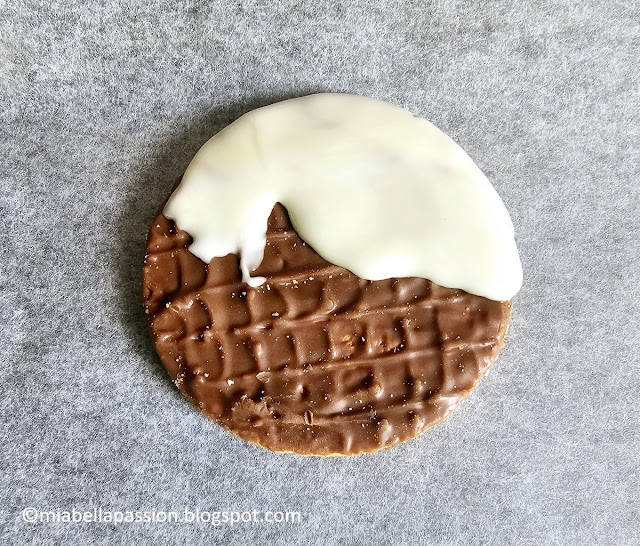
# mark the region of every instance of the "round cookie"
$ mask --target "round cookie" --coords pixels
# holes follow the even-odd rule
[[[522,272],[509,215],[492,185],[459,146],[430,123],[394,105],[354,95],[320,94],[279,103],[248,113],[209,140],[196,155],[150,228],[143,272],[143,297],[157,351],[176,385],[194,405],[233,434],[271,450],[312,455],[348,455],[376,451],[412,438],[447,417],[491,366],[504,343],[513,296],[522,284]]]

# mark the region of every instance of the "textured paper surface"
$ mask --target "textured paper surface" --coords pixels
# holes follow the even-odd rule
[[[1,374],[0,401],[2,411],[0,488],[3,544],[175,544],[218,543],[299,544],[639,544],[639,316],[640,108],[637,62],[640,44],[639,4],[626,1],[316,2],[42,2],[0,2],[0,201],[3,231],[0,265]],[[417,439],[383,453],[351,459],[319,459],[277,455],[237,440],[194,410],[170,382],[149,342],[140,296],[141,268],[147,224],[194,153],[216,131],[252,107],[315,91],[350,91],[394,102],[428,118],[457,141],[489,176],[512,215],[525,273],[504,352],[480,386],[450,419]],[[303,523],[291,525],[123,524],[29,524],[21,520],[23,507],[42,509],[219,510],[297,510]]]

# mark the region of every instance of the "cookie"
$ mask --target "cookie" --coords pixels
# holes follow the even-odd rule
[[[440,279],[451,277],[454,282],[437,284],[429,277],[406,274],[428,262],[415,255],[437,253],[438,244],[406,244],[405,230],[411,229],[411,210],[431,214],[427,201],[418,209],[406,205],[406,218],[399,217],[391,200],[407,203],[416,199],[415,175],[409,168],[416,146],[412,142],[408,160],[402,156],[398,133],[416,137],[405,111],[371,99],[340,95],[319,95],[282,103],[246,115],[208,142],[197,155],[171,199],[154,220],[149,233],[143,275],[143,297],[157,351],[175,384],[198,409],[235,435],[269,449],[311,455],[351,455],[386,448],[416,436],[451,413],[487,371],[503,345],[512,305],[509,298],[495,299],[496,292],[509,295],[518,284],[519,261],[506,263],[494,246],[513,237],[512,227],[494,221],[504,210],[485,210],[489,226],[474,225],[475,208],[464,209],[472,217],[467,229],[477,228],[489,241],[466,234],[490,254],[495,271],[479,263],[480,275],[457,275],[456,270],[469,256],[450,259],[429,270]],[[291,193],[276,177],[341,179],[345,175],[366,180],[343,192],[330,183],[320,192],[304,187],[308,202]],[[322,220],[331,223],[348,209],[339,206],[337,214],[326,213],[331,200],[347,199],[352,231],[335,239],[336,230],[323,227]],[[170,205],[174,197],[196,199],[210,213],[198,224],[199,211],[190,216]],[[374,205],[366,187],[376,188],[388,177],[398,195]],[[395,142],[385,149],[384,138],[373,138],[366,116],[375,114]],[[446,161],[475,173],[449,138],[438,150],[449,150]],[[222,190],[238,178],[263,177],[264,193],[249,185],[236,188],[227,196]],[[350,141],[361,136],[383,159],[372,159]],[[438,212],[446,219],[445,192],[434,192]],[[373,208],[381,225],[367,233],[367,216]],[[479,198],[481,206],[495,205],[497,194],[488,191]],[[430,163],[431,152],[417,158],[418,172]],[[312,136],[296,118],[309,116]],[[229,220],[235,199],[243,199],[233,219]],[[435,158],[433,169],[443,175],[442,160]],[[341,132],[340,125],[346,116],[351,127]],[[507,229],[507,238],[494,235],[495,230]],[[430,225],[440,239],[443,226]],[[515,243],[504,252],[513,258]],[[350,117],[345,110],[364,108]],[[409,179],[406,189],[398,175]],[[479,294],[462,289],[471,285]]]

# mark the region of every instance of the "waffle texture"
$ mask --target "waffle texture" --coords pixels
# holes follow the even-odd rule
[[[238,436],[273,450],[322,455],[370,452],[408,440],[448,416],[487,371],[503,345],[512,302],[498,302],[416,278],[367,281],[324,260],[296,234],[282,205],[276,205],[269,220],[264,260],[254,274],[267,278],[264,284],[254,289],[242,282],[236,254],[217,258],[206,264],[189,252],[190,236],[160,214],[155,219],[149,233],[143,280],[143,295],[156,348],[175,384],[202,412]]]

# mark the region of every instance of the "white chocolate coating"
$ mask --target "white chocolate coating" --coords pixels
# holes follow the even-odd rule
[[[395,277],[423,277],[443,286],[457,288],[495,300],[510,300],[522,286],[522,270],[510,217],[495,189],[469,156],[450,138],[427,121],[399,107],[378,100],[347,94],[319,94],[281,102],[249,112],[210,139],[197,153],[162,212],[194,238],[189,250],[205,262],[230,253],[239,253],[244,280],[256,287],[265,279],[249,276],[263,258],[267,220],[276,201],[287,208],[297,233],[325,259],[371,281]]]

